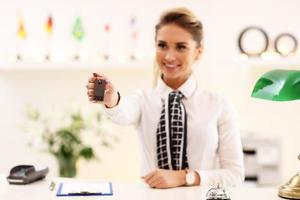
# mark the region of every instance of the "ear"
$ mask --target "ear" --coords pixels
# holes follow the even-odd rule
[[[202,54],[202,49],[203,48],[199,47],[196,49],[195,56],[195,60],[199,60]]]

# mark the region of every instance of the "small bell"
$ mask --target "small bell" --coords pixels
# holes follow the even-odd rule
[[[214,188],[209,189],[209,190],[206,195],[206,200],[230,200],[230,198],[229,194],[226,189],[220,187],[218,183],[218,186]]]

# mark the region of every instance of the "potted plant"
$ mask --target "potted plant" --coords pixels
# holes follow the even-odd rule
[[[103,123],[108,123],[102,114],[102,110],[98,107],[93,111],[89,111],[78,108],[67,111],[63,110],[58,111],[52,110],[49,112],[42,112],[35,108],[28,106],[26,110],[27,122],[23,127],[23,130],[30,133],[30,144],[36,146],[51,154],[56,158],[59,168],[59,175],[63,177],[72,177],[76,176],[76,164],[79,159],[91,160],[97,158],[92,143],[98,140],[95,144],[106,147],[111,147],[113,143],[118,141],[117,137],[111,133],[107,133],[103,127]],[[90,141],[89,141],[85,138],[90,138]]]

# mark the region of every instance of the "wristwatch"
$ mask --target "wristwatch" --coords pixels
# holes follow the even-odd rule
[[[194,185],[196,180],[196,176],[195,172],[190,170],[186,170],[185,181],[186,181],[186,185],[189,186]]]

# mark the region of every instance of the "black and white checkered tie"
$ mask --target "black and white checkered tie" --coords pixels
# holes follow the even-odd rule
[[[183,94],[179,91],[174,91],[169,94],[168,98],[163,105],[160,120],[158,124],[157,133],[157,155],[158,167],[162,169],[166,169],[179,170],[188,168],[188,164],[186,152],[187,140],[187,118],[184,105],[181,101]]]

